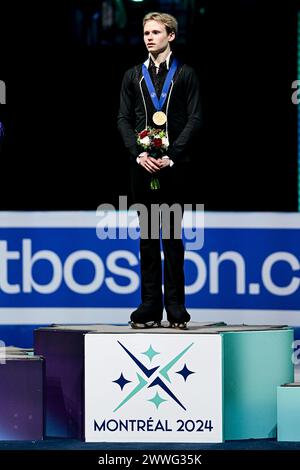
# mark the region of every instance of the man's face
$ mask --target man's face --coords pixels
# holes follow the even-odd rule
[[[150,20],[145,23],[144,28],[144,41],[148,51],[151,53],[156,53],[163,52],[168,46],[169,42],[173,41],[175,37],[174,33],[167,34],[165,25],[161,22],[153,20]]]

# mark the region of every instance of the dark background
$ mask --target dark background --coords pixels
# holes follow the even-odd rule
[[[189,2],[123,1],[127,16],[112,22],[103,20],[103,1],[97,0],[0,1],[0,78],[7,84],[7,104],[0,106],[0,118],[6,126],[5,142],[1,153],[0,210],[94,210],[102,202],[117,203],[118,196],[129,192],[129,160],[116,128],[120,83],[126,69],[145,60],[147,54],[142,41],[142,18],[146,12],[158,9],[174,14],[179,21],[179,37],[174,50],[179,57],[195,68],[199,76],[203,99],[204,126],[194,156],[194,199],[210,210],[297,211],[297,107],[291,103],[291,83],[297,79],[297,18],[298,2],[291,0],[277,5],[267,0],[196,0]]]

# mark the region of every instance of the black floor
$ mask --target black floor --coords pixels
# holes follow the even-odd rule
[[[275,439],[255,439],[247,440],[227,441],[223,443],[217,444],[189,443],[137,443],[133,442],[123,443],[87,443],[74,439],[56,439],[52,438],[41,441],[0,441],[0,451],[5,450],[95,450],[104,451],[108,450],[114,451],[119,450],[176,450],[180,451],[195,450],[270,450],[300,450],[300,442],[279,442]]]

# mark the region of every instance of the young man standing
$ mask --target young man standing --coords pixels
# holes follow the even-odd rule
[[[131,156],[131,181],[134,202],[144,204],[148,210],[147,225],[151,228],[151,205],[156,204],[170,204],[179,203],[183,209],[183,204],[193,202],[188,196],[191,183],[190,177],[191,143],[201,126],[200,92],[196,75],[192,68],[179,62],[172,52],[170,47],[177,34],[177,20],[168,14],[154,12],[146,15],[143,20],[144,40],[149,56],[145,62],[128,70],[124,76],[121,89],[118,125],[123,141]],[[170,236],[162,239],[164,258],[164,299],[162,291],[162,274],[160,248],[160,239],[141,236],[140,243],[141,287],[142,302],[132,314],[130,323],[133,328],[155,327],[160,325],[165,307],[170,326],[185,329],[190,317],[185,307],[184,280],[184,246],[181,238],[175,237],[171,230]],[[149,127],[163,129],[167,135],[169,146],[162,158],[155,159],[137,145],[137,133]],[[151,189],[150,182],[154,175],[159,179],[159,189]],[[143,221],[139,212],[141,234]],[[170,227],[174,230],[174,221]]]

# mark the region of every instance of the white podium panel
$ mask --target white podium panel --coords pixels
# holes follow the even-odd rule
[[[133,334],[114,334],[93,332],[85,335],[85,441],[91,442],[223,442],[223,351],[222,334],[188,334],[184,333],[168,334],[139,333]]]

